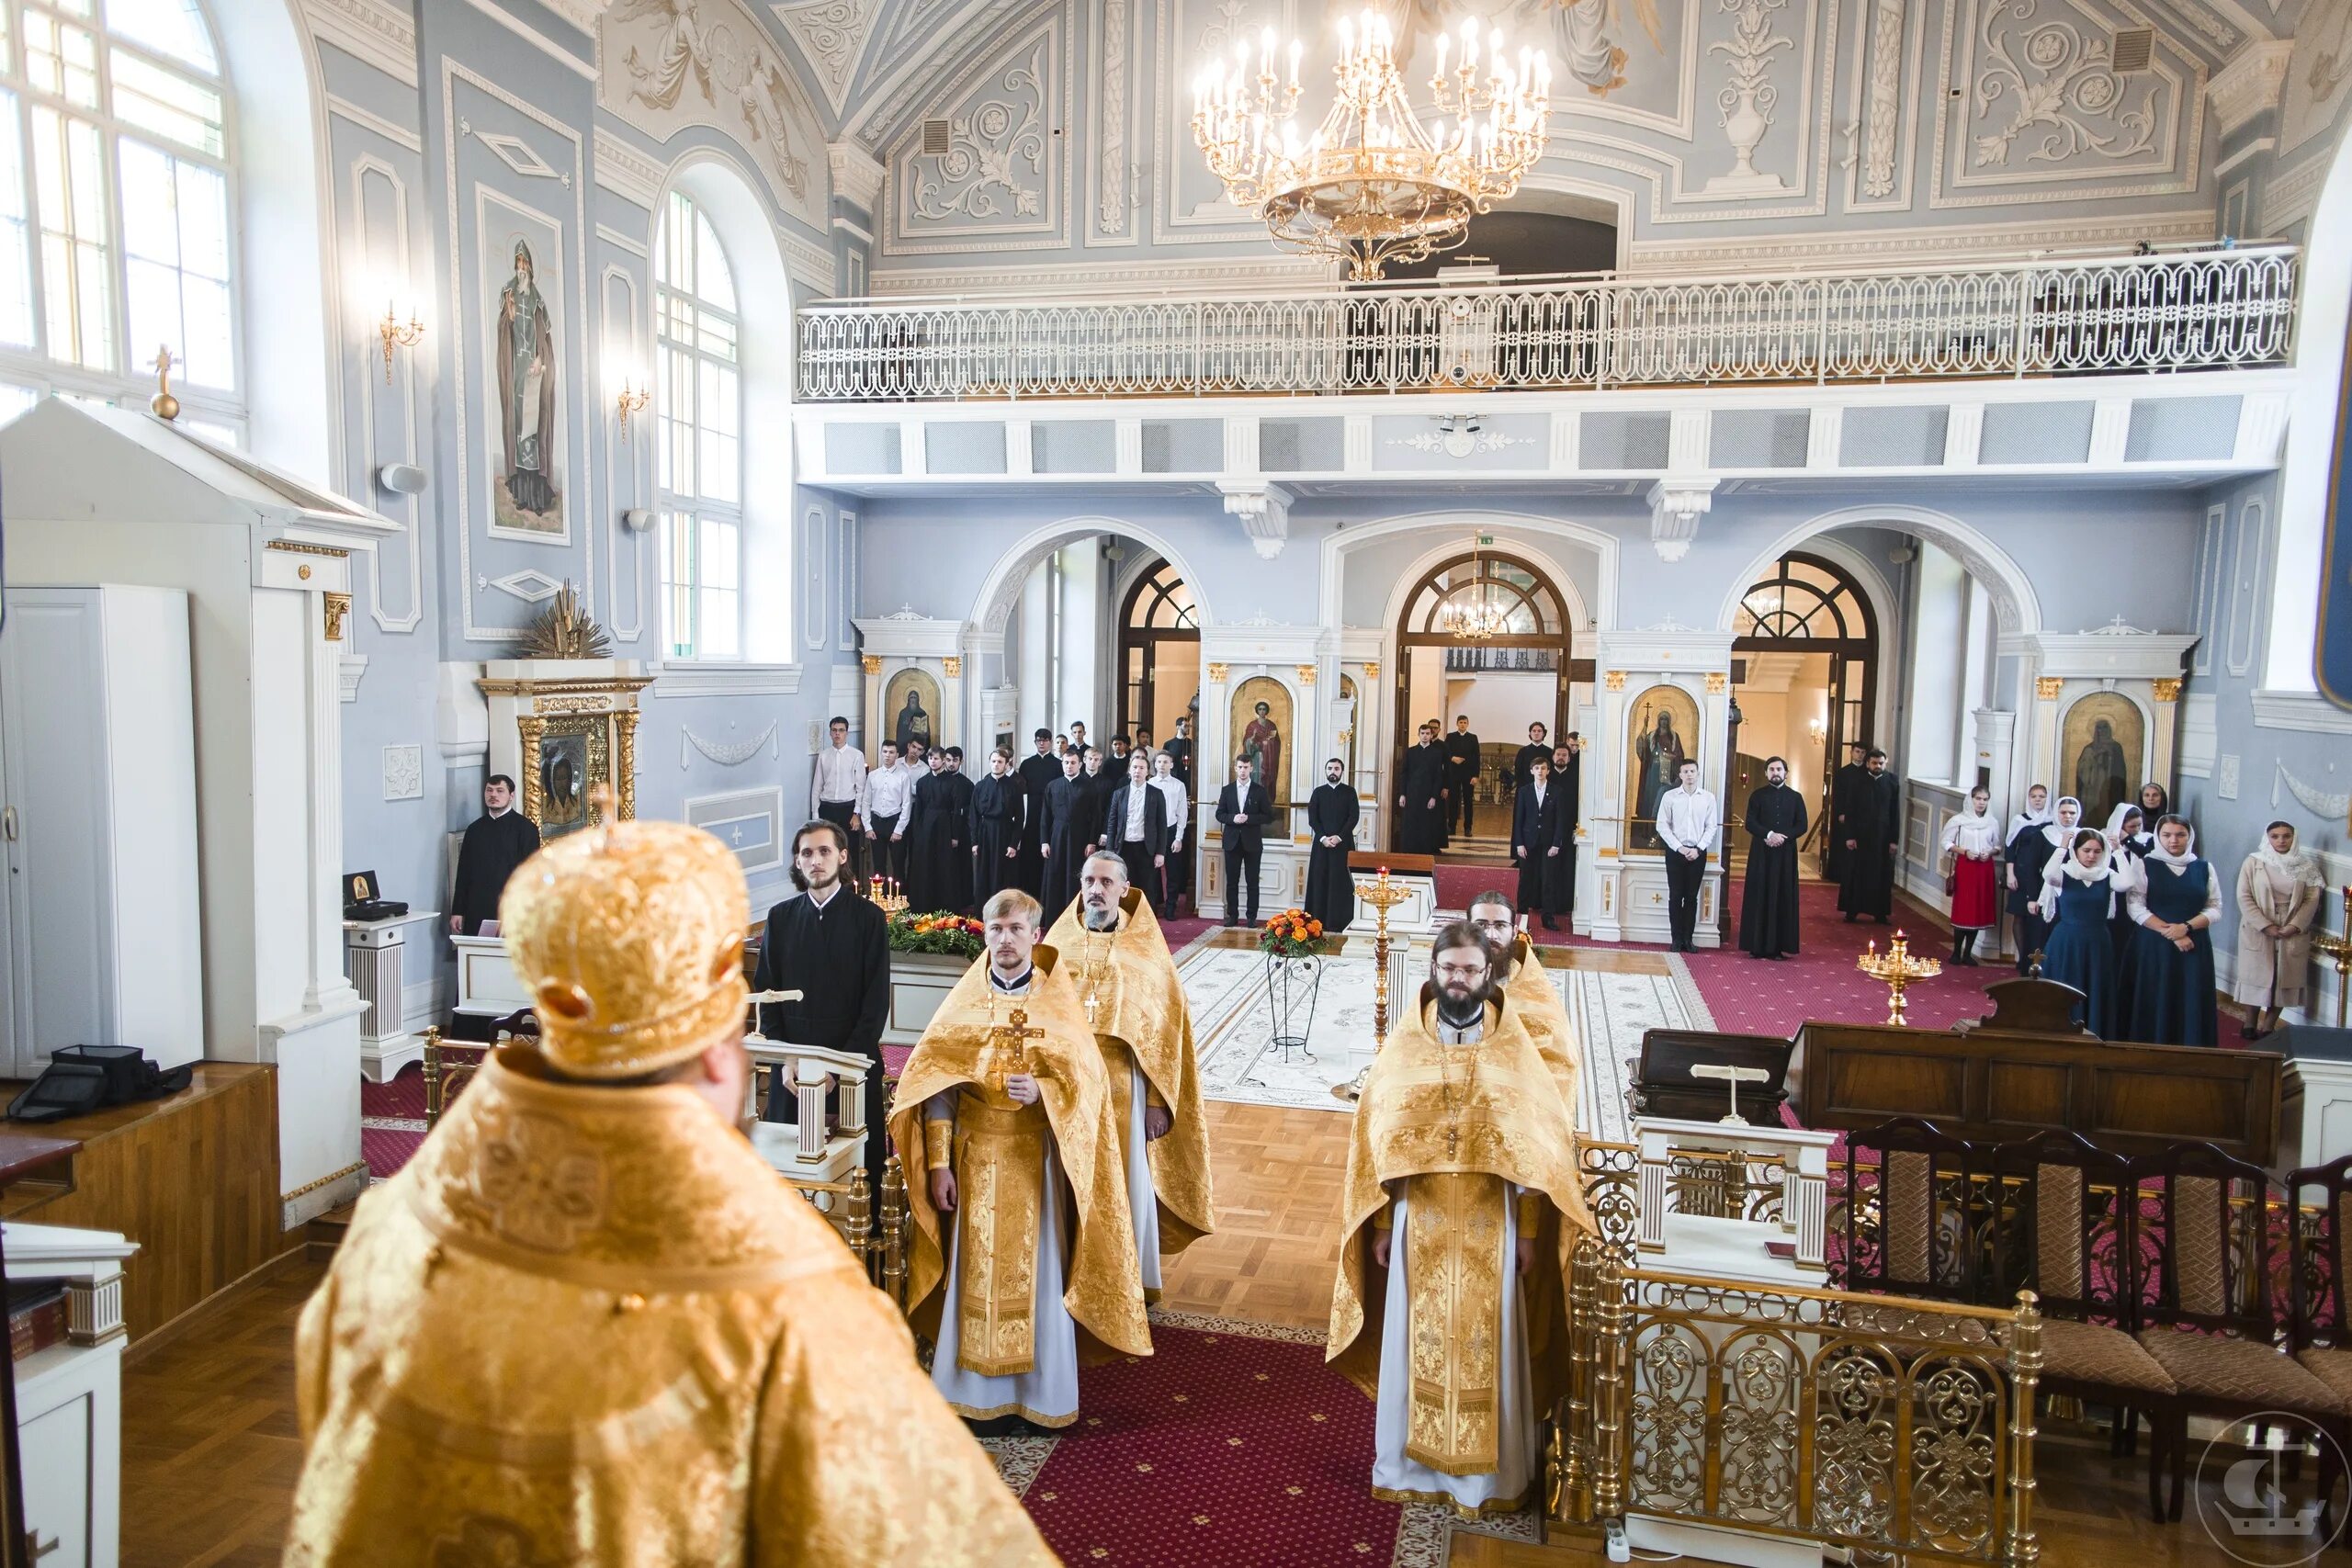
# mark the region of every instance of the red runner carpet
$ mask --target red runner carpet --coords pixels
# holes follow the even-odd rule
[[[1050,1546],[1068,1563],[1140,1568],[1334,1568],[1344,1563],[1410,1568],[1444,1563],[1450,1532],[1439,1510],[1378,1502],[1369,1493],[1375,1406],[1324,1362],[1320,1333],[1155,1313],[1152,1357],[1121,1360],[1082,1372],[1082,1415],[1061,1437],[1023,1495]]]

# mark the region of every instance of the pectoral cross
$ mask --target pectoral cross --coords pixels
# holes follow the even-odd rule
[[[993,1057],[989,1075],[991,1086],[1001,1093],[1005,1077],[1012,1073],[1029,1072],[1024,1042],[1029,1039],[1042,1039],[1046,1032],[1043,1028],[1028,1026],[1028,1016],[1024,1009],[1015,1007],[1005,1024],[992,1024],[989,1033]]]
[[[1719,1121],[1724,1124],[1748,1125],[1747,1120],[1739,1115],[1736,1109],[1736,1088],[1740,1082],[1758,1083],[1769,1082],[1770,1075],[1767,1069],[1723,1065],[1692,1065],[1688,1071],[1692,1077],[1726,1082],[1730,1097],[1730,1111]]]

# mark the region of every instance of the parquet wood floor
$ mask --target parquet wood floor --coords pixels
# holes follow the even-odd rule
[[[128,1369],[124,1394],[124,1560],[127,1568],[255,1568],[277,1562],[300,1461],[291,1341],[301,1304],[323,1269],[307,1261],[204,1312],[201,1320]],[[1172,1308],[1318,1328],[1326,1322],[1337,1251],[1337,1214],[1349,1122],[1336,1114],[1211,1102],[1206,1110],[1215,1164],[1218,1230],[1170,1268],[1162,1303]],[[2231,1562],[2192,1517],[2165,1529],[2147,1522],[2142,1461],[2109,1460],[2101,1438],[2046,1422],[2036,1461],[2042,1480],[2037,1500],[2044,1568],[2104,1568],[2128,1561],[2144,1568],[2227,1568]],[[1570,1540],[1541,1548],[1464,1535],[1455,1539],[1450,1568],[1589,1568],[1606,1562],[1593,1542]],[[1610,961],[1655,955],[1603,953]]]

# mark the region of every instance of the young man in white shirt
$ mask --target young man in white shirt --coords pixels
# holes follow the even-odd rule
[[[817,753],[811,779],[811,817],[835,823],[854,849],[862,849],[867,761],[860,749],[848,745],[849,723],[845,716],[834,716],[829,722],[830,746]],[[853,858],[852,880],[862,879],[864,871],[854,863],[861,855]]]
[[[881,764],[869,772],[865,780],[863,820],[869,875],[903,883],[906,875],[905,834],[914,773],[900,761],[896,741],[885,740],[880,748]]]
[[[1685,953],[1695,951],[1692,937],[1708,855],[1721,831],[1721,814],[1716,796],[1699,786],[1699,763],[1687,760],[1679,764],[1679,786],[1659,797],[1656,828],[1665,850],[1669,897],[1669,919],[1674,949]]]
[[[1170,834],[1165,870],[1165,887],[1168,904],[1167,914],[1172,915],[1192,892],[1189,795],[1183,782],[1174,774],[1175,759],[1165,750],[1153,754],[1151,784],[1164,795]]]

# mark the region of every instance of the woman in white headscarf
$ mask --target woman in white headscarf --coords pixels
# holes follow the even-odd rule
[[[2110,868],[2118,872],[2124,885],[2138,879],[2148,855],[2156,847],[2141,807],[2126,801],[2114,807],[2103,834],[2108,848]],[[2109,925],[2117,962],[2119,983],[2128,990],[2131,982],[2130,964],[2138,929],[2127,910],[2120,906]]]
[[[1994,926],[1999,919],[2000,902],[1996,865],[2004,849],[2000,821],[1989,812],[1989,793],[1982,784],[1972,791],[1967,808],[1947,819],[1941,837],[1941,852],[1951,898],[1951,914],[1955,939],[1951,961],[1957,966],[1975,966],[1978,962],[1973,950],[1980,932]]]
[[[2313,856],[2297,846],[2295,828],[2282,820],[2269,823],[2261,847],[2245,860],[2237,878],[2236,897],[2240,919],[2233,998],[2255,1010],[2246,1038],[2259,1038],[2277,1027],[2284,1010],[2309,1004],[2310,934],[2318,916],[2324,883]]]
[[[2081,830],[2095,830],[2082,821],[2082,804],[2076,796],[2061,796],[2052,808],[2052,818],[2040,829],[2047,847],[2041,886],[2036,890],[2036,914],[2042,926],[2039,933],[2042,951],[2046,952],[2051,922],[2056,917],[2046,914],[2046,896],[2055,892],[2064,876],[2064,862],[2075,852],[2075,840]]]
[[[2041,977],[2068,985],[2081,992],[2084,999],[2072,1010],[2071,1016],[2100,1038],[2113,1037],[2120,1010],[2115,960],[2107,925],[2116,910],[2124,906],[2132,890],[2131,871],[2115,868],[2102,834],[2092,829],[2076,829],[2067,852],[2052,858],[2050,877],[2039,904],[2048,931]]]

